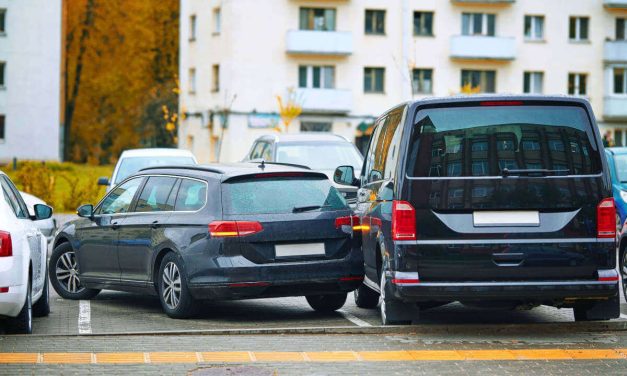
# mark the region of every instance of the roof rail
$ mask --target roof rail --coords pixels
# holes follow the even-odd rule
[[[174,169],[193,170],[197,171],[210,172],[218,174],[224,174],[224,171],[214,168],[200,166],[194,165],[181,165],[175,166],[172,165],[168,166],[153,166],[144,168],[139,171],[142,171],[162,169]]]
[[[255,160],[252,160],[251,163],[255,163],[258,162],[267,165],[275,165],[292,167],[305,169],[310,170],[312,169],[309,166],[297,164],[281,162],[268,162],[263,160],[259,161]]]

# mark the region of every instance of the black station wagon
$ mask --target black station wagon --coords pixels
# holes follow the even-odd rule
[[[311,307],[318,311],[333,311],[343,306],[348,292],[359,286],[363,279],[363,259],[361,248],[360,227],[345,200],[324,174],[297,167],[265,163],[244,163],[232,165],[164,167],[143,170],[127,179],[110,191],[97,206],[85,205],[78,208],[79,219],[66,224],[57,235],[50,261],[50,277],[53,287],[62,297],[70,299],[90,299],[102,289],[158,294],[165,312],[173,318],[189,317],[194,311],[194,301],[200,299],[236,299],[290,296],[305,296]]]
[[[456,301],[471,305],[495,306],[527,309],[541,304],[574,309],[575,320],[603,320],[619,317],[619,278],[616,268],[616,239],[615,206],[602,142],[591,107],[586,100],[563,97],[525,96],[521,97],[474,96],[462,98],[427,99],[401,105],[388,111],[377,120],[360,178],[354,179],[352,166],[339,167],[334,176],[335,182],[359,186],[356,213],[360,217],[366,274],[364,284],[354,293],[358,306],[375,308],[381,298],[380,309],[383,323],[403,323],[415,319],[419,310]]]

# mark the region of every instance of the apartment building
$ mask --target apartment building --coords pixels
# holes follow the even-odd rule
[[[184,115],[179,132],[179,146],[192,150],[202,162],[241,160],[255,138],[269,133],[279,124],[277,96],[286,97],[290,89],[295,100],[302,104],[303,112],[288,128],[288,132],[327,131],[342,135],[360,145],[367,137],[372,120],[383,111],[398,103],[427,96],[447,96],[469,91],[491,93],[533,93],[583,96],[591,101],[602,132],[610,131],[617,145],[627,145],[627,0],[262,0],[181,0],[180,111]]]
[[[0,162],[6,162],[12,159],[56,160],[60,158],[59,124],[60,102],[61,13],[61,0],[0,0]]]

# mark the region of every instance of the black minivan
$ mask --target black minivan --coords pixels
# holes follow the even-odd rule
[[[415,319],[420,310],[456,301],[471,305],[525,309],[540,305],[573,308],[575,320],[604,320],[619,317],[619,294],[616,261],[615,206],[601,140],[591,107],[586,100],[564,97],[524,96],[474,96],[453,98],[420,100],[395,107],[377,119],[360,178],[355,180],[351,166],[338,167],[334,176],[335,182],[359,186],[356,210],[361,222],[366,277],[364,283],[355,293],[357,306],[375,308],[381,296],[380,308],[383,324],[405,323]]]
[[[129,177],[109,192],[97,206],[85,205],[78,209],[79,218],[64,225],[56,236],[49,264],[51,284],[60,296],[70,299],[88,299],[94,297],[102,288],[159,295],[164,311],[173,318],[189,317],[196,307],[195,300],[236,299],[288,296],[305,296],[311,307],[318,311],[333,311],[344,305],[348,293],[359,286],[363,279],[363,261],[359,229],[352,211],[343,197],[324,174],[297,167],[262,162],[227,165],[162,167],[147,168]]]

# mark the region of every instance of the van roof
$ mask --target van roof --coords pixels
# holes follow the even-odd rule
[[[277,143],[292,142],[348,142],[348,140],[342,136],[330,133],[318,132],[308,132],[306,133],[291,134],[271,135],[265,135],[258,138],[261,139],[268,139],[272,140]]]

